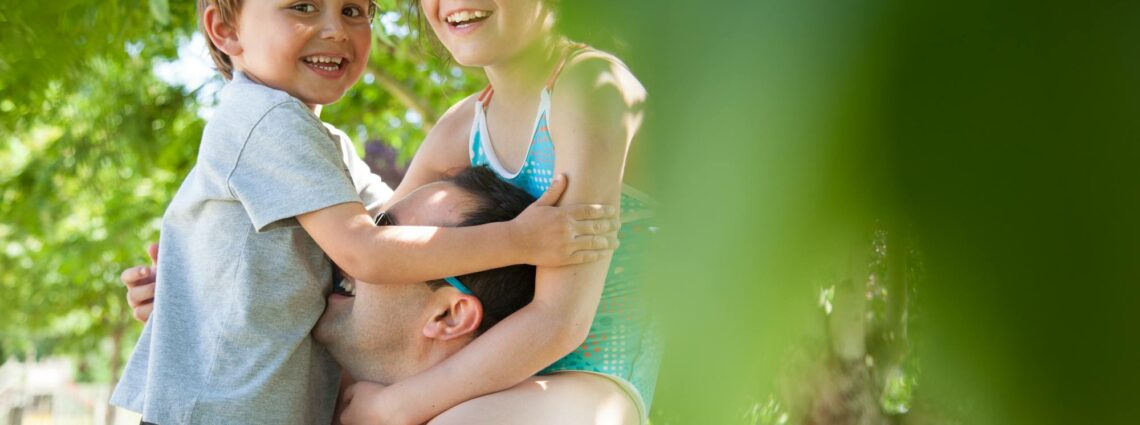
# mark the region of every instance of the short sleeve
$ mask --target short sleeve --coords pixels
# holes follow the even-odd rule
[[[298,102],[285,102],[270,109],[256,124],[243,145],[237,161],[227,180],[232,195],[242,204],[255,228],[259,233],[278,221],[339,204],[361,201],[343,162],[336,142],[311,112]]]
[[[374,173],[369,166],[358,154],[349,136],[342,131],[328,124],[324,125],[340,143],[343,160],[355,185],[361,200],[368,211],[374,216],[379,213],[380,208],[389,200],[394,190],[384,182],[381,177]]]

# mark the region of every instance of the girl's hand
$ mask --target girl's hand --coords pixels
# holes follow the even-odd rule
[[[157,266],[158,244],[151,244],[147,250],[152,262],[152,266],[141,265],[129,268],[123,271],[120,276],[120,280],[127,288],[127,296],[128,304],[132,309],[133,317],[137,320],[145,323],[149,318],[152,312],[156,278],[155,270],[153,266]]]
[[[392,406],[387,406],[389,401],[384,390],[386,386],[374,382],[358,381],[345,389],[342,395],[345,405],[344,410],[340,417],[340,423],[344,425],[367,424],[393,424],[401,422],[392,417],[399,410]]]
[[[511,222],[510,238],[524,263],[540,266],[557,267],[592,262],[601,259],[618,247],[617,232],[620,227],[619,210],[611,205],[594,204],[555,206],[567,186],[565,175],[556,175],[547,191]]]

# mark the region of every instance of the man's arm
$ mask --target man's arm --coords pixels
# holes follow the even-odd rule
[[[127,301],[132,310],[133,317],[140,322],[147,322],[153,310],[153,302],[156,280],[156,273],[158,250],[158,243],[151,243],[147,249],[148,255],[152,261],[152,266],[141,265],[129,268],[123,271],[120,276],[120,280],[127,288]]]

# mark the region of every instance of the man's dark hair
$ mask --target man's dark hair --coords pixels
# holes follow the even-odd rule
[[[481,334],[504,318],[531,302],[534,294],[535,266],[525,265],[515,265],[458,276],[458,280],[475,294],[483,306],[483,319],[475,335]],[[458,226],[471,226],[514,219],[535,200],[527,192],[500,179],[486,166],[465,169],[445,179],[471,196],[475,203],[464,214]],[[434,289],[448,285],[444,280],[427,282]]]

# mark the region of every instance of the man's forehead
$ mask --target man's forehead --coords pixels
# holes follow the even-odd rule
[[[447,182],[434,182],[420,187],[391,206],[388,211],[393,223],[399,225],[418,225],[448,227],[457,226],[462,220],[462,215],[470,204],[471,196],[454,184]]]

